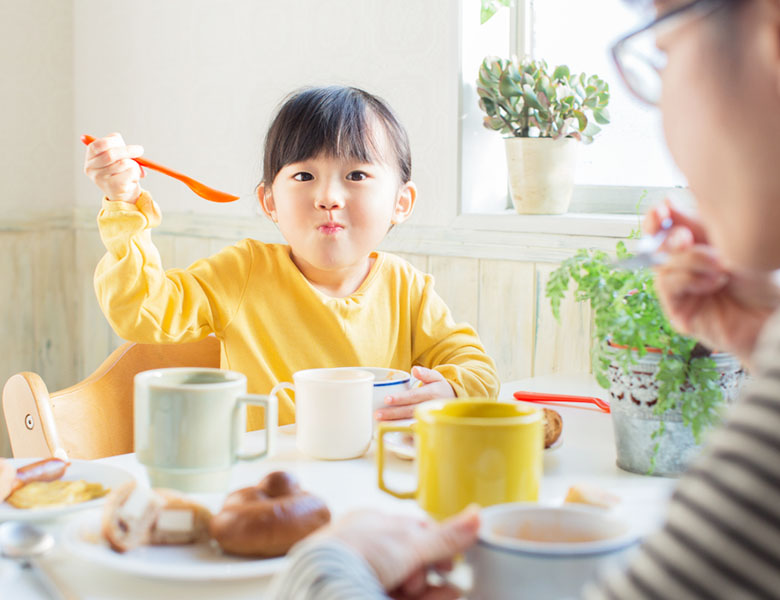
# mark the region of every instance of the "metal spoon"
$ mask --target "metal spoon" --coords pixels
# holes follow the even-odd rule
[[[654,234],[650,236],[644,236],[638,240],[635,255],[621,260],[614,261],[613,266],[620,269],[634,270],[659,265],[665,262],[667,257],[666,253],[658,252],[658,250],[667,237],[673,224],[672,219],[667,217],[661,222],[659,230]]]
[[[50,597],[56,600],[65,600],[63,595],[55,586],[49,577],[33,559],[48,552],[54,547],[54,536],[26,522],[10,521],[0,525],[0,554],[5,557],[19,561],[20,565],[34,576]]]

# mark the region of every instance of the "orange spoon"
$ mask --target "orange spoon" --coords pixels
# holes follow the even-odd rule
[[[139,157],[134,159],[139,165],[162,173],[180,181],[187,185],[194,193],[203,198],[213,202],[222,203],[231,202],[239,199],[239,197],[222,192],[209,187],[185,175],[159,164],[142,157]],[[88,135],[81,135],[81,141],[86,145],[91,144],[95,138]]]

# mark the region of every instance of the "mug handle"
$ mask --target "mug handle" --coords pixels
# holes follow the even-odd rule
[[[236,452],[236,459],[241,460],[253,460],[274,454],[276,447],[276,439],[278,420],[278,402],[276,396],[272,395],[268,395],[246,394],[239,397],[238,396],[234,411],[238,411],[245,405],[256,405],[263,406],[265,415],[265,448],[255,453]],[[234,432],[234,439],[238,437],[239,432]]]
[[[412,425],[394,425],[386,423],[379,423],[377,431],[377,463],[378,487],[385,492],[400,499],[414,499],[417,494],[417,489],[409,492],[399,492],[391,489],[385,484],[384,479],[385,450],[384,441],[384,434],[391,432],[400,432],[413,434],[414,430]]]

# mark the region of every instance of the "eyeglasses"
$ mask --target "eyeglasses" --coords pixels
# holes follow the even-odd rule
[[[724,0],[695,0],[661,16],[640,29],[630,33],[616,42],[612,48],[612,55],[619,73],[630,91],[641,101],[653,106],[657,105],[660,100],[662,85],[661,73],[666,65],[667,56],[657,45],[657,38],[689,21],[709,15],[725,5]]]

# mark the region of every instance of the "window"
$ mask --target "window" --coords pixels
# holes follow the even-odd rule
[[[479,1],[462,0],[462,99],[461,142],[461,213],[493,213],[505,211],[508,206],[507,180],[502,135],[483,127],[475,86],[477,72],[483,57],[492,54],[503,56],[528,54],[546,60],[549,65],[567,64],[574,72],[596,73],[610,84],[610,122],[589,146],[581,146],[577,170],[575,195],[571,211],[633,213],[645,189],[650,202],[670,193],[670,188],[685,186],[685,180],[672,161],[664,142],[659,112],[636,101],[623,86],[609,54],[610,44],[624,33],[638,26],[641,21],[635,10],[612,1],[608,9],[600,3],[584,2],[580,0],[517,0],[511,10],[503,9],[484,25],[479,24]],[[687,194],[678,192],[670,194],[684,200]]]

